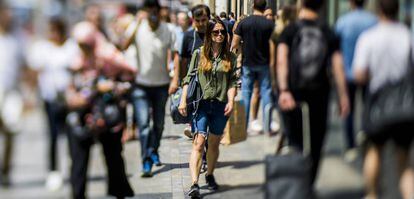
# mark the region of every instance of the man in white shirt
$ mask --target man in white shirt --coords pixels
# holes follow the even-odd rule
[[[137,124],[140,134],[141,148],[141,152],[143,164],[142,177],[152,177],[151,169],[153,164],[159,166],[161,165],[158,152],[162,135],[164,128],[165,108],[168,97],[168,91],[170,83],[169,71],[167,69],[168,53],[173,53],[176,51],[175,46],[175,33],[169,29],[167,24],[160,21],[159,10],[160,12],[160,5],[157,0],[146,0],[144,4],[144,9],[147,15],[140,23],[137,28],[135,36],[135,40],[137,48],[138,72],[136,79],[136,85],[132,93],[132,100],[134,105]],[[150,126],[150,119],[152,115],[152,126]]]
[[[411,53],[413,48],[412,40],[412,36],[409,29],[398,21],[399,5],[398,1],[392,0],[378,0],[379,16],[379,23],[373,27],[364,32],[358,39],[355,51],[353,63],[353,69],[355,80],[358,84],[368,85],[370,95],[379,92],[388,84],[400,81],[407,73],[413,62]],[[386,142],[393,141],[396,148],[397,166],[399,174],[399,187],[402,198],[414,198],[414,172],[410,160],[410,150],[412,142],[414,138],[412,131],[405,126],[385,133],[367,133],[367,144],[364,165],[364,176],[366,184],[366,196],[363,198],[378,198],[378,194],[383,191],[378,190],[378,185],[380,178],[381,170],[386,172],[386,168],[381,169],[382,150]]]
[[[15,127],[14,123],[15,121],[11,121],[10,118],[19,118],[14,116],[19,115],[21,107],[16,107],[18,104],[13,103],[9,104],[10,94],[16,91],[22,66],[24,65],[24,60],[23,51],[19,42],[15,35],[13,35],[12,11],[5,5],[0,5],[0,114],[1,112],[0,121],[0,133],[5,136],[5,143],[0,145],[4,146],[2,158],[1,156],[2,161],[0,164],[1,173],[0,174],[0,185],[7,185],[10,183],[9,176],[12,156],[13,142],[13,133]],[[9,117],[7,119],[3,116]],[[8,111],[12,110],[12,112]]]

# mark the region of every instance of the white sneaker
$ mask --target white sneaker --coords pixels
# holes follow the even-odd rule
[[[49,173],[47,178],[46,181],[45,186],[47,190],[52,192],[57,191],[63,186],[63,178],[61,174],[57,171],[53,171]]]
[[[346,162],[350,163],[355,161],[358,157],[358,150],[355,148],[351,149],[350,149],[345,152],[344,158]]]
[[[280,128],[280,123],[275,121],[272,121],[270,127],[271,132],[275,132],[275,133],[279,131],[281,127]]]
[[[249,135],[258,135],[262,133],[263,131],[263,127],[260,121],[258,120],[253,120],[249,125],[248,131]]]

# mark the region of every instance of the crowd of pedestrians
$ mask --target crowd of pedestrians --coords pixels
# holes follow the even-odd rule
[[[204,4],[195,5],[188,11],[170,12],[169,7],[162,7],[158,0],[145,0],[142,8],[135,12],[119,14],[108,27],[105,23],[99,6],[94,4],[86,7],[84,20],[70,28],[61,18],[54,17],[49,20],[46,38],[32,43],[27,53],[20,50],[20,39],[13,33],[11,9],[2,3],[0,8],[0,131],[5,138],[0,177],[0,184],[8,185],[12,149],[14,128],[20,109],[15,108],[12,114],[7,107],[17,107],[13,93],[18,90],[20,77],[25,70],[34,71],[48,122],[48,174],[45,185],[48,190],[57,190],[65,183],[57,163],[58,135],[64,133],[68,136],[71,162],[70,181],[72,197],[78,199],[86,198],[87,174],[90,147],[97,141],[102,144],[107,171],[108,194],[117,198],[134,197],[134,192],[129,183],[122,154],[123,142],[139,137],[143,178],[153,177],[153,167],[162,165],[160,150],[169,96],[180,93],[178,112],[188,119],[183,134],[193,140],[189,162],[191,181],[187,194],[192,198],[200,198],[199,175],[204,172],[208,189],[216,191],[221,188],[214,175],[219,155],[220,142],[234,108],[237,94],[242,99],[246,123],[243,128],[252,135],[277,131],[276,121],[267,124],[269,107],[275,107],[281,116],[281,136],[286,138],[285,147],[300,151],[305,150],[304,129],[309,128],[311,169],[309,187],[313,188],[317,176],[327,130],[331,92],[336,92],[339,114],[344,121],[347,157],[351,159],[357,152],[356,132],[363,131],[367,137],[363,172],[366,185],[366,199],[379,198],[379,177],[383,145],[391,139],[396,144],[401,196],[406,199],[414,198],[414,178],[410,150],[414,134],[414,111],[404,114],[388,126],[378,130],[376,123],[357,128],[355,105],[358,100],[365,100],[365,112],[362,123],[379,118],[378,113],[387,116],[393,111],[372,113],[374,102],[380,101],[387,88],[409,79],[414,62],[412,34],[406,26],[398,21],[399,3],[394,0],[376,0],[377,16],[364,9],[365,0],[349,0],[351,10],[338,19],[334,27],[330,27],[320,12],[324,4],[324,0],[300,0],[300,4],[285,4],[276,12],[267,6],[267,0],[253,0],[252,15],[236,18],[234,13],[221,12],[218,17]],[[392,104],[395,110],[401,106],[414,110],[414,101],[405,96],[403,104]],[[305,114],[301,108],[304,103],[310,110]],[[258,117],[260,105],[263,116]],[[359,99],[357,91],[363,91]],[[12,116],[4,117],[4,112]],[[409,90],[407,85],[402,92]]]

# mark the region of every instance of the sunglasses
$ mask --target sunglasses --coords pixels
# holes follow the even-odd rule
[[[218,36],[220,34],[224,36],[227,32],[225,32],[227,31],[223,29],[221,30],[216,30],[212,31],[212,33],[214,36]]]

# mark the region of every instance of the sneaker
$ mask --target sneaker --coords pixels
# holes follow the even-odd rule
[[[355,161],[356,159],[357,161],[358,155],[358,150],[355,148],[351,149],[348,149],[345,153],[344,158],[346,162],[351,163]]]
[[[184,130],[184,135],[190,139],[194,138],[193,137],[191,130],[191,129],[188,125]]]
[[[249,135],[258,135],[262,133],[263,131],[263,127],[259,120],[253,120],[249,125],[247,130]]]
[[[152,177],[152,171],[151,173],[152,166],[152,162],[150,161],[145,161],[143,165],[143,168],[141,177],[146,178]]]
[[[162,165],[159,158],[159,155],[155,153],[154,152],[151,156],[152,162],[153,160],[153,164],[155,164],[157,166],[161,166]]]
[[[271,132],[275,132],[275,133],[279,132],[279,131],[281,127],[279,122],[273,121],[272,120],[270,127]]]
[[[200,189],[198,184],[194,184],[194,186],[193,184],[187,194],[189,196],[193,199],[197,199],[200,198]]]
[[[46,180],[45,186],[48,191],[54,192],[59,190],[63,185],[63,178],[61,174],[57,171],[53,171],[49,173]]]
[[[210,190],[217,190],[219,189],[219,185],[216,183],[214,175],[206,175],[205,178],[207,184],[207,188]]]

